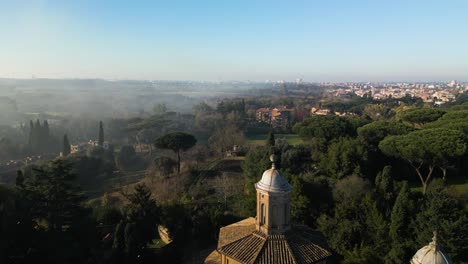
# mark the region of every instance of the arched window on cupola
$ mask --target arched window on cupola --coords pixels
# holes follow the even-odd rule
[[[261,225],[265,224],[266,220],[265,218],[266,218],[265,206],[262,202],[261,207],[261,214],[260,219]]]

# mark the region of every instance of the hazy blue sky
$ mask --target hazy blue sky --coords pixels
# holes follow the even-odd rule
[[[378,0],[366,1],[349,0],[267,1],[244,0],[190,1],[168,1],[66,0],[54,1],[0,0],[0,77],[101,78],[205,80],[270,80],[302,78],[309,81],[419,80],[468,80],[468,0],[455,1]]]

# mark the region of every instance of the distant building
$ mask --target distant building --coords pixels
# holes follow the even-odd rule
[[[86,143],[80,143],[75,145],[71,145],[70,148],[70,154],[81,153],[82,153],[86,152],[89,147],[93,147],[98,146],[98,141],[94,140],[90,140]],[[110,149],[111,146],[109,142],[108,141],[104,141],[102,147],[102,148],[106,150]]]
[[[106,141],[104,141],[102,147],[103,149],[108,150],[110,147],[110,143]],[[98,146],[98,141],[94,140],[90,140],[89,142],[88,140],[88,145],[93,146]]]
[[[329,109],[318,109],[314,107],[312,107],[311,110],[311,115],[328,115],[332,113]]]
[[[269,108],[261,108],[256,110],[256,120],[259,122],[263,122],[270,123],[271,119],[271,109]]]
[[[288,109],[286,106],[282,107],[274,108],[271,113],[271,124],[273,128],[286,128],[289,124],[290,122],[292,109]]]
[[[431,94],[427,93],[418,93],[420,94],[416,94],[416,98],[417,97],[421,98],[424,102],[432,102],[432,98],[433,98]]]
[[[85,143],[81,143],[76,145],[71,145],[70,148],[70,153],[73,154],[78,153],[82,153],[86,151],[89,145]]]
[[[447,86],[452,88],[457,86],[457,81],[456,80],[452,80]]]
[[[257,122],[262,122],[270,124],[273,128],[285,128],[290,124],[291,118],[291,114],[293,110],[288,108],[285,106],[279,106],[281,107],[276,107],[272,109],[270,108],[260,108],[256,110],[256,118]]]

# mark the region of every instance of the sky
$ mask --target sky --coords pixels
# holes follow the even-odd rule
[[[96,0],[60,0],[56,1],[0,0],[0,78],[86,78],[225,81],[232,80],[293,80],[301,78],[307,81],[429,81],[468,80],[468,0],[421,1],[417,0],[340,0],[277,1],[235,0],[190,1]]]

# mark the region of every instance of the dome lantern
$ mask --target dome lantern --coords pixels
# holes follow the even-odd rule
[[[264,172],[260,181],[255,184],[257,195],[257,209],[256,226],[257,230],[265,234],[282,234],[290,229],[290,194],[292,187],[283,176],[280,171],[276,169],[276,156],[271,154],[270,159],[272,163],[272,167]]]
[[[272,193],[273,192],[289,192],[292,190],[292,186],[288,183],[279,170],[276,169],[275,163],[277,160],[277,158],[274,154],[270,156],[270,160],[272,163],[271,169],[265,171],[262,176],[261,180],[254,185],[256,189]]]

